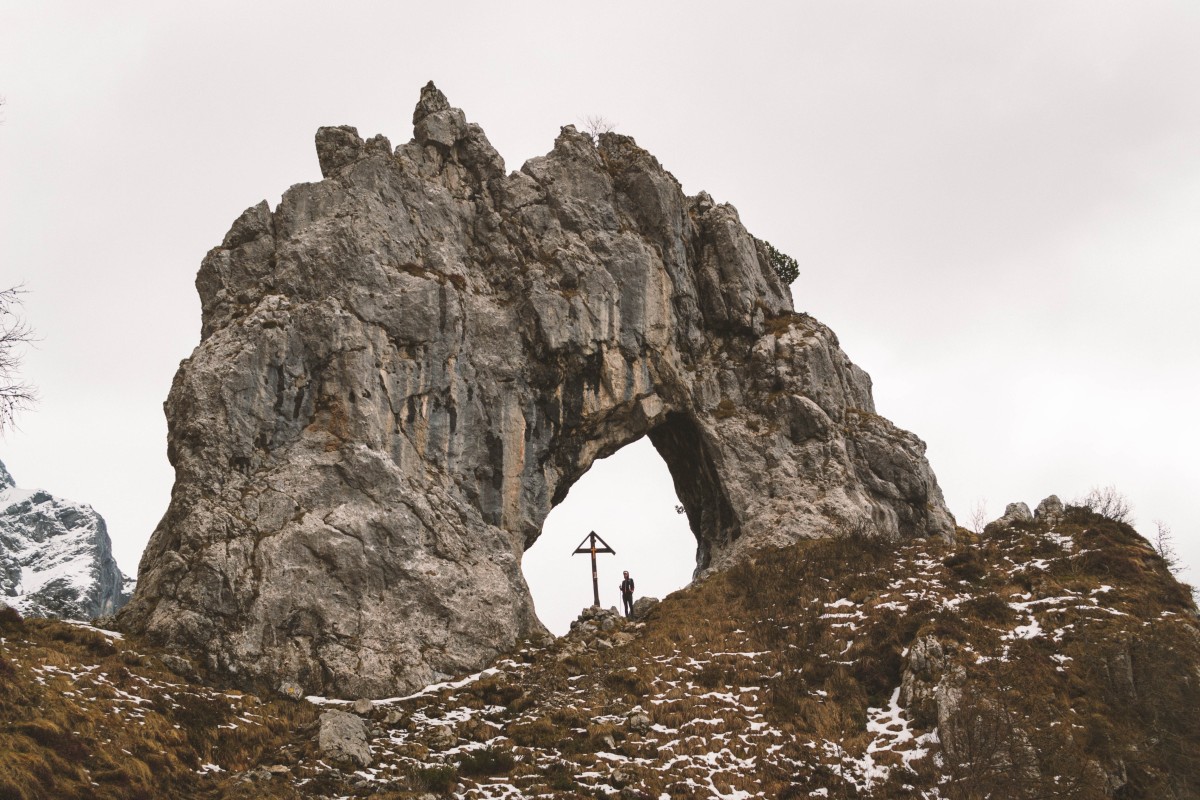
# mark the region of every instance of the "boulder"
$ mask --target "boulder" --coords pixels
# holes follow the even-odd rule
[[[1027,504],[1020,502],[1008,504],[1003,515],[992,523],[1006,527],[1018,522],[1028,522],[1033,521],[1034,517]]]
[[[319,719],[318,748],[323,755],[334,760],[345,759],[350,760],[364,767],[371,763],[371,757],[366,723],[360,716],[346,712],[331,710],[322,713]]]
[[[638,598],[633,604],[631,611],[631,619],[638,620],[644,619],[649,612],[658,605],[660,601],[656,598],[648,596]]]

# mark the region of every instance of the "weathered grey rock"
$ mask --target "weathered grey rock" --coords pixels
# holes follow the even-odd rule
[[[633,783],[637,780],[636,774],[630,766],[626,765],[617,765],[612,768],[609,775],[609,780],[612,785],[617,788],[623,788]]]
[[[249,685],[294,680],[310,692],[376,697],[409,691],[442,676],[478,669],[521,639],[541,631],[520,568],[521,554],[539,535],[546,515],[595,460],[648,435],[670,469],[698,545],[697,569],[722,568],[759,547],[826,535],[837,526],[868,520],[889,536],[949,535],[953,525],[919,439],[875,415],[869,377],[843,354],[832,331],[806,314],[797,314],[761,243],[745,230],[734,207],[684,195],[677,181],[629,137],[563,129],[551,152],[510,175],[482,132],[430,84],[414,113],[415,139],[386,153],[380,136],[363,143],[354,128],[322,128],[316,140],[324,181],[289,188],[276,210],[263,203],[248,209],[204,261],[197,278],[203,313],[200,345],[181,366],[166,404],[175,486],[170,507],[143,554],[138,592],[121,623],[163,644],[188,648]]]
[[[0,462],[0,601],[12,606],[24,615],[56,617],[85,621],[115,613],[128,599],[127,578],[120,570],[113,556],[105,522],[89,505],[60,498],[43,490],[24,490],[18,487],[4,465]]]
[[[1055,495],[1051,495],[1041,501],[1034,512],[1034,516],[1037,520],[1053,522],[1061,518],[1064,512],[1064,503]]]
[[[631,619],[638,620],[644,619],[651,610],[658,605],[660,601],[656,598],[648,596],[638,598],[633,604],[631,611]]]
[[[273,777],[273,773],[269,769],[259,766],[245,771],[238,776],[239,782],[248,783],[269,782]]]
[[[1034,519],[1033,515],[1030,511],[1028,505],[1022,502],[1012,503],[1007,505],[1004,514],[992,523],[1003,526],[1007,526],[1019,522],[1029,522]]]
[[[360,716],[346,712],[331,710],[322,713],[319,719],[318,748],[323,754],[332,759],[350,759],[362,767],[371,764],[371,757],[366,723]]]
[[[449,725],[437,725],[430,728],[424,736],[424,740],[428,747],[434,750],[439,751],[446,750],[452,747],[457,743],[458,737],[453,727]]]
[[[177,655],[164,653],[158,656],[159,660],[165,667],[181,677],[194,681],[200,680],[200,676],[194,664],[188,659]]]
[[[283,695],[292,699],[299,700],[305,696],[303,687],[293,681],[285,680],[278,685],[278,692]]]
[[[902,675],[900,702],[920,724],[928,725],[938,718],[937,689],[946,669],[946,659],[944,650],[939,640],[935,636],[927,635],[917,639],[909,649],[906,667]]]

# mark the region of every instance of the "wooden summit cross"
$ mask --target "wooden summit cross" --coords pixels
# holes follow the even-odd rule
[[[594,602],[593,606],[598,608],[600,605],[598,589],[598,581],[596,557],[597,553],[615,554],[614,550],[600,537],[593,530],[584,539],[572,554],[591,554],[592,577],[594,594]],[[597,547],[597,541],[602,547]]]

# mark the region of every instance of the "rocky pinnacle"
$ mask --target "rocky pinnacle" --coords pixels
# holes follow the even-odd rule
[[[170,505],[144,553],[135,597],[120,624],[195,657],[249,687],[291,686],[349,697],[390,695],[481,666],[523,637],[541,630],[521,570],[522,552],[538,538],[546,515],[595,461],[646,435],[667,464],[697,543],[697,570],[720,569],[755,549],[864,525],[889,538],[949,534],[953,525],[919,439],[875,414],[868,375],[848,360],[831,329],[795,309],[762,244],[745,230],[734,207],[683,193],[678,182],[628,136],[562,130],[551,151],[510,174],[482,131],[429,83],[414,112],[414,140],[395,148],[381,135],[364,141],[352,127],[321,128],[315,140],[323,181],[292,186],[274,211],[264,202],[245,211],[201,266],[196,282],[203,308],[201,343],[179,369],[165,406],[176,481]]]

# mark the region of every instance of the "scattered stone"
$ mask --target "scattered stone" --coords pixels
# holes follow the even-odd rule
[[[269,781],[274,777],[271,770],[268,768],[259,766],[245,771],[238,778],[243,782],[262,782]]]
[[[610,772],[610,780],[613,786],[619,789],[626,787],[636,780],[636,776],[628,767],[622,766],[617,766]]]
[[[498,729],[481,721],[474,720],[468,723],[463,727],[461,732],[464,737],[473,741],[486,742],[492,739],[499,733]]]
[[[453,727],[449,725],[440,725],[432,727],[424,738],[424,742],[434,751],[441,751],[446,750],[452,747],[457,743],[458,739],[457,733]]]
[[[321,714],[318,741],[319,750],[331,759],[350,759],[362,767],[371,764],[371,758],[367,727],[363,719],[357,715],[332,709]]]

